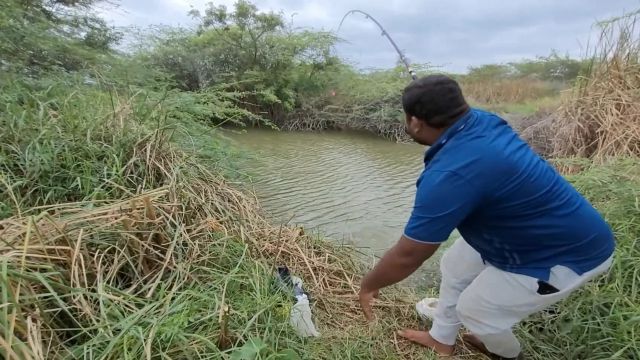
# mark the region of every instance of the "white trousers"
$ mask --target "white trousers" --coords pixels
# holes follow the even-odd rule
[[[596,268],[581,275],[564,266],[556,266],[552,268],[548,283],[560,290],[556,293],[547,295],[538,295],[538,279],[527,276],[504,271],[483,262],[479,253],[475,250],[463,239],[459,238],[444,254],[440,263],[442,277],[439,297],[430,334],[436,340],[445,344],[454,345],[458,332],[462,325],[481,340],[490,352],[506,358],[516,358],[520,352],[520,344],[510,328],[526,317],[547,307],[567,297],[572,292],[609,268],[612,261],[612,257]]]

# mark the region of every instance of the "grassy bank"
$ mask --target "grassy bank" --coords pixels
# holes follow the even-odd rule
[[[328,126],[372,125],[371,131],[390,137],[396,136],[397,86],[406,82],[394,71],[355,78],[343,88],[350,96],[321,95],[339,72],[331,57],[297,57],[281,49],[310,49],[322,53],[328,37],[297,34],[291,37],[273,17],[267,17],[267,38],[223,53],[244,58],[254,45],[271,47],[271,53],[239,69],[229,69],[230,78],[194,76],[230,62],[222,56],[203,63],[196,60],[228,45],[209,28],[185,43],[192,67],[176,65],[175,48],[153,47],[160,52],[125,56],[108,50],[113,33],[99,21],[80,22],[68,11],[59,16],[34,2],[28,8],[14,0],[2,3],[2,13],[24,19],[14,23],[1,16],[0,101],[0,356],[9,359],[193,359],[379,359],[431,358],[422,349],[397,339],[393,330],[419,324],[412,307],[419,294],[403,288],[386,289],[375,306],[378,322],[366,325],[355,300],[363,267],[350,250],[305,233],[303,229],[275,226],[267,222],[253,198],[234,184],[234,154],[216,135],[214,126],[230,122],[252,124],[283,120],[276,115],[295,108]],[[612,271],[555,308],[526,321],[518,330],[532,358],[632,359],[640,356],[638,341],[638,260],[640,176],[636,157],[627,160],[569,163],[564,167],[573,170],[572,180],[594,203],[616,230],[618,249]],[[275,285],[274,268],[286,264],[307,284],[321,338],[311,340],[298,338],[287,323],[292,300]],[[395,79],[378,92],[368,91],[376,75]],[[256,30],[233,27],[224,37]],[[459,358],[481,358],[462,349]],[[184,70],[183,78],[166,71],[171,68]],[[305,108],[299,97],[307,97],[313,107]],[[68,31],[79,23],[96,26]],[[632,87],[616,94],[637,94]],[[366,122],[373,116],[384,126]],[[73,2],[51,1],[61,6]]]
[[[214,165],[219,164],[224,171],[227,152],[212,141],[206,158],[189,152],[189,144],[182,118],[154,92],[136,91],[132,94],[105,91],[101,86],[87,86],[58,78],[59,84],[46,87],[14,81],[2,90],[15,101],[7,101],[0,120],[3,129],[1,145],[2,192],[0,198],[4,220],[0,220],[0,237],[2,241],[1,309],[2,342],[0,350],[5,358],[140,358],[160,356],[167,358],[254,358],[257,352],[264,358],[343,358],[345,353],[357,358],[401,356],[386,331],[370,329],[359,316],[354,299],[361,267],[347,251],[305,234],[302,230],[268,225],[250,197],[229,185]],[[287,325],[291,299],[276,287],[273,270],[283,263],[304,278],[311,293],[323,338],[317,341],[300,340]],[[381,303],[381,327],[412,319],[409,297],[400,297]],[[400,354],[415,351],[407,346]]]
[[[418,295],[402,289],[389,289],[375,308],[379,317],[377,325],[365,325],[355,301],[362,266],[347,249],[304,234],[302,229],[270,226],[248,195],[238,191],[218,174],[229,170],[226,150],[213,141],[205,158],[190,152],[188,127],[177,121],[175,108],[163,105],[153,93],[134,92],[134,96],[71,82],[43,88],[16,82],[2,90],[14,98],[2,112],[2,153],[3,218],[0,224],[2,243],[1,295],[2,350],[4,358],[164,358],[311,359],[429,358],[423,350],[395,338],[393,331],[404,326],[419,326],[412,306]],[[621,359],[637,356],[638,273],[633,265],[639,257],[637,243],[640,233],[638,201],[640,185],[637,163],[630,159],[605,166],[580,165],[585,169],[570,179],[597,205],[617,231],[618,251],[612,272],[557,307],[555,312],[542,314],[526,322],[518,329],[532,358],[564,358],[570,348],[572,358],[598,359],[617,353]],[[314,314],[323,336],[316,340],[300,340],[287,324],[291,299],[277,288],[273,274],[274,266],[285,264],[304,279],[313,297]]]
[[[613,228],[616,236],[616,251],[611,271],[550,310],[536,315],[523,323],[519,329],[519,335],[524,341],[528,353],[540,359],[634,359],[640,357],[640,342],[638,336],[640,329],[640,291],[640,275],[638,264],[640,256],[640,168],[637,158],[628,158],[604,165],[594,165],[588,161],[563,161],[564,166],[584,169],[568,179],[596,206]]]

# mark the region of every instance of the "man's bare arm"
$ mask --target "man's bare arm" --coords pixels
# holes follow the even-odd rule
[[[394,284],[403,280],[415,271],[425,261],[432,256],[441,244],[434,244],[422,243],[408,239],[402,236],[398,242],[389,250],[385,254],[375,267],[364,278],[362,282],[362,288],[373,290],[377,290]]]
[[[374,296],[376,297],[379,289],[389,286],[401,281],[417,270],[420,265],[434,254],[441,244],[420,243],[402,236],[398,242],[388,251],[385,254],[375,267],[362,279],[360,294],[360,302],[366,318],[372,320],[373,316],[370,303]]]

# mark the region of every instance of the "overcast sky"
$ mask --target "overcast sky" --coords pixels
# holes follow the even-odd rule
[[[430,63],[449,71],[463,72],[470,66],[490,63],[501,63],[548,54],[553,48],[562,54],[567,53],[575,57],[583,55],[595,22],[640,8],[640,0],[450,0],[446,1],[392,0],[380,1],[358,0],[254,0],[255,4],[262,10],[282,11],[297,27],[336,31],[343,14],[352,9],[358,9],[369,13],[381,23],[413,62]],[[351,15],[337,34],[346,41],[337,47],[338,54],[360,68],[387,68],[394,65],[398,57],[391,46],[371,21],[360,15]],[[162,24],[190,26],[194,23],[187,14],[192,7],[201,11],[210,0],[119,0],[120,7],[100,10],[110,23],[117,26]],[[215,4],[233,5],[234,0],[216,0]]]

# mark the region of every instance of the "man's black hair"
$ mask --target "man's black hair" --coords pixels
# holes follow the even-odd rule
[[[451,125],[470,109],[457,82],[445,75],[431,75],[415,80],[404,89],[402,99],[402,103],[405,113],[424,121],[429,125],[436,128],[443,128]]]

